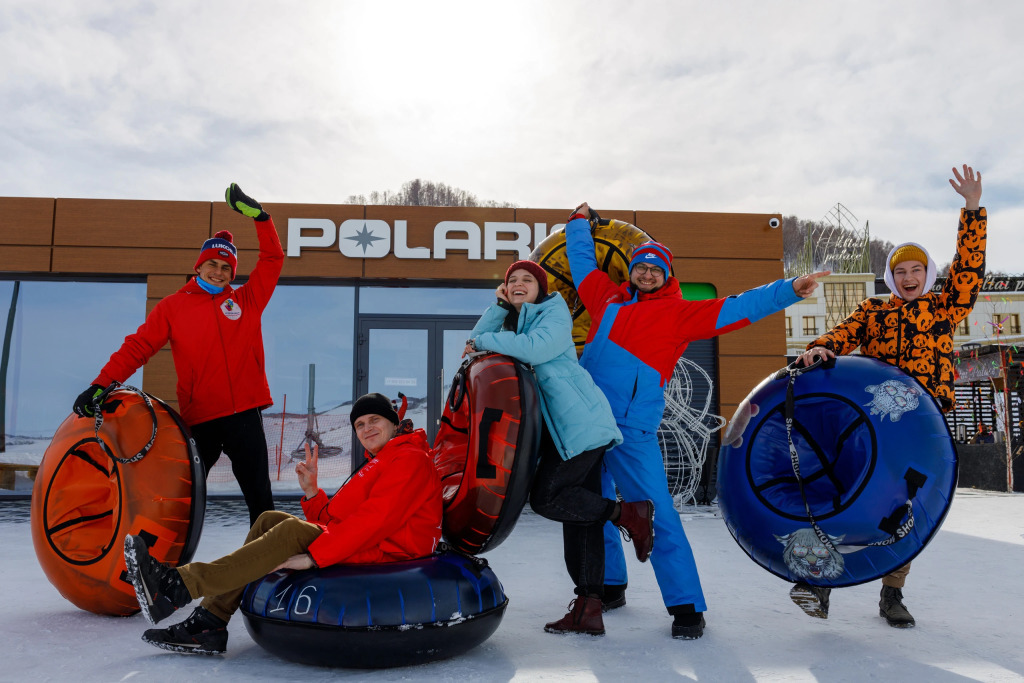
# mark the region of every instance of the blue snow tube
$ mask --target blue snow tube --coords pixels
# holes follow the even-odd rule
[[[918,381],[894,366],[865,356],[842,356],[824,367],[784,369],[765,379],[742,401],[723,439],[718,468],[719,504],[730,532],[744,551],[763,568],[788,581],[831,587],[853,586],[884,576],[912,560],[937,532],[951,504],[957,480],[957,452],[938,404]]]
[[[371,565],[337,565],[323,569],[274,572],[247,586],[241,604],[247,629],[255,642],[278,657],[309,665],[370,669],[411,665],[458,656],[485,641],[499,626],[508,602],[501,585],[485,559],[454,552],[441,543],[441,551],[423,559]]]

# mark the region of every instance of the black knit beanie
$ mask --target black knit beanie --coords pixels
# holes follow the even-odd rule
[[[370,414],[379,415],[387,419],[396,425],[399,425],[399,417],[390,400],[380,393],[369,393],[358,398],[353,405],[350,415],[350,421],[353,427],[357,419],[362,416]]]

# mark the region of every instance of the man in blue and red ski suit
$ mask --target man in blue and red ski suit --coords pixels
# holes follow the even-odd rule
[[[674,617],[672,636],[690,640],[703,635],[705,603],[694,558],[670,494],[657,435],[664,408],[664,388],[688,342],[734,331],[811,295],[822,273],[772,282],[738,295],[706,301],[687,301],[682,298],[679,283],[670,273],[672,256],[668,248],[654,241],[636,248],[630,263],[630,281],[618,286],[598,267],[589,219],[589,207],[584,203],[574,212],[566,226],[567,252],[573,281],[592,321],[581,363],[608,398],[625,441],[605,454],[604,495],[613,499],[616,485],[625,500],[653,500],[655,537],[651,560],[667,611]],[[617,528],[605,525],[606,607],[613,608],[625,604],[624,589],[627,579],[625,561]]]

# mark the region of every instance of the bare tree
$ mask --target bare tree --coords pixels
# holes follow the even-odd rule
[[[403,184],[402,188],[396,192],[386,191],[373,191],[366,195],[350,195],[347,199],[347,203],[356,204],[422,206],[451,206],[501,208],[517,208],[513,203],[488,200],[480,200],[473,194],[461,189],[450,186],[444,183],[436,183],[416,178]]]

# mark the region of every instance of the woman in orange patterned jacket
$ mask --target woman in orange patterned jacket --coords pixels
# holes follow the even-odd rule
[[[872,298],[864,300],[849,317],[810,344],[798,360],[805,365],[850,353],[859,347],[863,354],[897,366],[921,382],[936,399],[945,413],[954,407],[953,335],[957,325],[968,316],[974,306],[984,280],[987,213],[979,204],[982,192],[981,175],[965,164],[962,175],[955,167],[950,184],[965,200],[965,208],[961,210],[955,256],[941,291],[931,292],[936,276],[936,264],[922,246],[910,242],[899,245],[890,252],[884,278],[892,293],[888,299]],[[893,627],[913,627],[915,622],[902,602],[902,591],[910,563],[882,578],[880,614]],[[827,617],[830,589],[798,584],[790,591],[794,601],[812,616]]]

